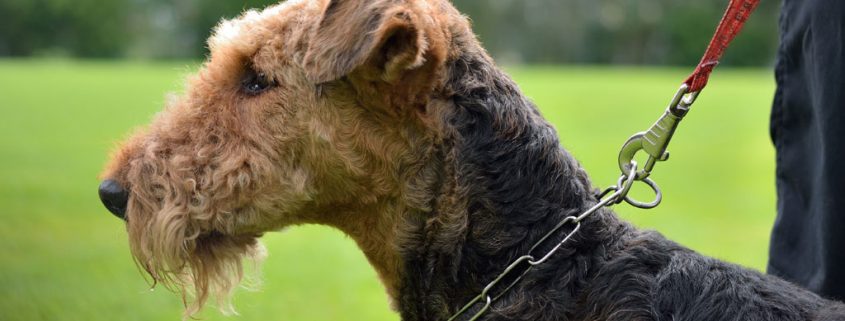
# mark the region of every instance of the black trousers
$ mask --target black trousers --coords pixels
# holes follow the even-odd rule
[[[777,151],[777,205],[778,215],[772,232],[768,272],[799,284],[826,297],[841,300],[845,299],[845,0],[783,0],[780,24],[781,42],[775,71],[777,87],[771,115],[770,135]]]

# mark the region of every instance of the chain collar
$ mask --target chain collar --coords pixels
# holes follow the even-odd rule
[[[638,208],[649,209],[658,206],[662,199],[661,189],[649,177],[656,163],[668,159],[667,147],[682,118],[686,115],[700,91],[690,92],[688,85],[683,84],[674,95],[666,111],[648,130],[634,134],[623,144],[618,160],[622,174],[615,185],[609,187],[597,196],[597,203],[577,216],[568,216],[560,222],[531,247],[529,251],[512,262],[494,279],[484,287],[482,291],[447,320],[454,321],[478,304],[482,307],[470,317],[469,321],[475,321],[488,311],[493,303],[507,292],[535,267],[545,262],[578,232],[584,219],[602,208],[625,202]],[[642,202],[627,195],[636,181],[644,182],[656,194],[651,202]],[[552,249],[541,255],[534,253],[536,249],[567,224],[574,227]],[[518,270],[522,270],[513,281],[495,295],[492,289],[510,274],[516,275]],[[649,155],[643,168],[639,169],[634,157],[640,150]]]
[[[628,174],[621,175],[616,185],[611,186],[598,195],[598,203],[576,216],[568,216],[553,228],[531,247],[527,254],[520,256],[510,264],[474,298],[448,319],[448,321],[453,321],[466,313],[474,306],[482,304],[481,308],[468,321],[476,320],[489,310],[493,302],[500,298],[522,279],[525,275],[535,267],[544,263],[566,243],[570,240],[575,233],[580,229],[582,221],[587,217],[604,207],[615,205],[624,201],[632,205],[642,208],[651,208],[657,206],[662,198],[662,194],[658,186],[650,178],[637,179],[637,162],[632,160]],[[647,184],[655,193],[655,199],[648,203],[641,202],[631,198],[627,195],[635,181],[641,181]],[[562,228],[568,225],[573,225],[572,230],[567,233],[564,238],[551,249],[542,255],[534,253],[536,249]],[[520,267],[525,267],[513,281],[496,294],[492,293],[493,288],[507,276]]]

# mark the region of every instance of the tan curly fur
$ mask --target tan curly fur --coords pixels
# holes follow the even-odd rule
[[[296,224],[317,223],[337,227],[357,242],[379,274],[391,298],[397,294],[401,271],[398,253],[402,223],[411,213],[425,211],[434,194],[427,188],[436,178],[428,159],[440,135],[437,123],[442,101],[437,99],[452,29],[468,31],[466,20],[445,1],[319,1],[290,1],[220,23],[208,42],[211,54],[198,73],[188,78],[184,95],[174,97],[148,127],[132,136],[115,152],[102,176],[119,182],[131,192],[126,217],[132,253],[140,267],[147,271],[154,281],[182,293],[186,303],[186,317],[194,314],[213,296],[222,310],[231,312],[228,297],[244,275],[243,259],[261,260],[265,253],[257,239],[265,232]],[[263,73],[277,85],[258,95],[246,95],[240,85],[249,69]]]

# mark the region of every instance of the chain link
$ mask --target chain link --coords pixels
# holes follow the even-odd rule
[[[447,320],[454,321],[462,315],[468,312],[470,308],[478,304],[484,304],[468,321],[475,321],[491,308],[492,304],[521,280],[533,267],[544,263],[578,232],[584,219],[604,207],[614,205],[624,201],[636,207],[643,208],[652,208],[657,206],[663,197],[658,185],[648,178],[637,178],[637,161],[631,161],[628,173],[621,175],[616,185],[611,186],[598,195],[598,202],[594,205],[577,216],[567,216],[531,247],[527,254],[519,257],[510,264],[492,281],[485,286],[482,291]],[[655,200],[648,203],[637,201],[627,195],[635,181],[644,181],[655,193]],[[542,256],[534,256],[534,251],[548,239],[566,225],[573,225],[572,230],[567,233],[564,238]],[[495,296],[491,294],[493,288],[520,266],[525,264],[529,264],[516,278]]]

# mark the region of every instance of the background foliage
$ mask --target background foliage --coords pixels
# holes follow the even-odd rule
[[[696,63],[727,2],[722,0],[454,0],[455,5],[474,20],[474,28],[487,48],[501,63],[588,63],[657,64],[688,65]],[[82,57],[197,58],[205,55],[204,42],[213,26],[223,17],[235,17],[246,8],[263,7],[278,1],[263,0],[0,0],[0,56],[59,55]],[[723,62],[729,65],[770,65],[777,41],[775,27],[779,1],[763,1],[746,28]]]

